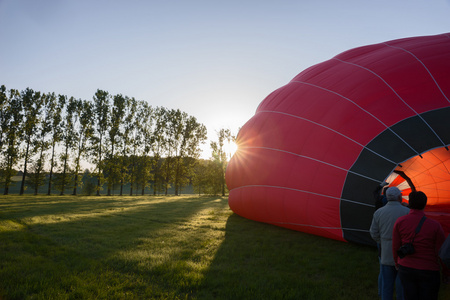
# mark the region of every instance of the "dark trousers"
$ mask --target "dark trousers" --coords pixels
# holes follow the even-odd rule
[[[399,276],[403,286],[404,292],[404,296],[405,300],[437,300],[440,284],[440,271],[421,270],[399,266]]]

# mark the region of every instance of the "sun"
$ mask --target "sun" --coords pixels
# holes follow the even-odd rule
[[[227,160],[230,160],[231,158],[235,153],[238,149],[238,145],[233,141],[226,141],[223,148],[227,158]]]

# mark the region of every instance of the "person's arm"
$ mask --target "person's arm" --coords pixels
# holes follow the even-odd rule
[[[378,243],[380,243],[381,239],[380,240],[380,235],[378,223],[376,220],[375,215],[372,220],[372,223],[370,229],[370,234],[373,240],[377,242]]]
[[[398,222],[395,222],[393,230],[392,239],[392,247],[393,255],[395,263],[396,268],[398,268],[398,256],[397,251],[400,247],[402,243],[401,244],[401,239],[398,228]]]

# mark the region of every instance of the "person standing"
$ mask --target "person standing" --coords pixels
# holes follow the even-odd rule
[[[421,191],[411,192],[409,196],[409,204],[410,210],[409,214],[398,219],[394,225],[393,236],[392,250],[395,262],[398,267],[400,279],[404,288],[404,295],[406,300],[415,299],[423,299],[429,300],[438,299],[438,294],[440,286],[440,264],[438,254],[440,248],[445,240],[445,234],[440,223],[429,218],[425,218],[419,231],[416,235],[416,229],[421,221],[425,216],[424,211],[427,201],[427,196]],[[397,251],[404,244],[413,242],[414,252],[405,256],[400,258]]]
[[[373,193],[375,202],[375,210],[376,210],[382,207],[387,203],[386,192],[386,191],[388,187],[388,182],[384,182],[377,186]],[[380,269],[378,279],[378,296],[381,297],[382,277],[381,266],[381,262],[380,264]],[[379,242],[377,242],[378,256],[379,263],[381,260],[381,246]]]
[[[371,238],[380,244],[381,250],[380,268],[381,282],[381,296],[382,300],[388,300],[393,299],[395,289],[396,295],[398,300],[403,299],[403,290],[401,282],[398,276],[392,251],[392,234],[394,225],[398,218],[406,215],[409,213],[409,209],[401,204],[402,202],[402,198],[401,191],[396,187],[389,187],[386,191],[387,204],[375,211],[370,229]]]

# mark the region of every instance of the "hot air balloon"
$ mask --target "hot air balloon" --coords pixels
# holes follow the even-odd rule
[[[229,205],[233,212],[246,218],[338,240],[373,245],[369,230],[375,208],[373,191],[384,181],[401,189],[406,203],[408,194],[412,189],[424,191],[428,197],[426,215],[440,221],[446,233],[450,232],[450,104],[450,33],[440,35],[405,38],[351,49],[303,71],[288,83],[270,94],[259,105],[254,116],[242,127],[237,136],[238,150],[230,161],[226,173],[226,180],[229,191]]]

